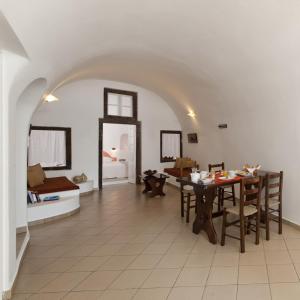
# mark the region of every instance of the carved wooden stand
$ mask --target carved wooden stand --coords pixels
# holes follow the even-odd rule
[[[148,176],[144,176],[143,180],[145,184],[145,188],[142,193],[146,193],[151,192],[150,195],[150,197],[161,196],[165,196],[165,194],[163,191],[163,189],[167,176],[163,174],[156,174],[156,171],[153,171],[149,170],[143,173]]]

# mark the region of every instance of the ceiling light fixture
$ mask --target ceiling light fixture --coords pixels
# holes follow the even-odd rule
[[[52,102],[60,100],[59,99],[53,95],[51,94],[49,94],[45,96],[44,99],[45,102]]]
[[[191,109],[187,115],[194,119],[196,116],[195,112],[192,110]]]

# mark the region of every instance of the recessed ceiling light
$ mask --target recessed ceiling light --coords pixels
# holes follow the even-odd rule
[[[192,118],[195,118],[196,116],[195,112],[191,110],[190,110],[188,114],[186,114]]]
[[[45,102],[52,102],[60,100],[59,99],[53,95],[51,94],[49,94],[45,96],[44,99]]]

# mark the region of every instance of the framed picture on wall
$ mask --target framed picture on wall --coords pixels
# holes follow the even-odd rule
[[[188,143],[198,143],[197,133],[189,133],[188,135],[187,133],[188,139]]]

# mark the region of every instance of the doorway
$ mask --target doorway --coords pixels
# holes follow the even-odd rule
[[[122,121],[110,120],[108,117],[103,119],[99,119],[99,189],[106,185],[125,183],[134,183],[132,184],[140,183],[141,167],[141,124],[137,121]]]

